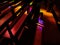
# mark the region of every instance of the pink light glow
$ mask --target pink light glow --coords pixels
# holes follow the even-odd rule
[[[7,30],[3,36],[7,38],[10,38],[9,32]]]
[[[38,19],[38,24],[39,22],[40,26],[38,26],[41,31],[43,28],[43,24],[44,24],[43,20],[40,19],[40,16]]]
[[[30,12],[32,9],[32,7],[30,7]]]

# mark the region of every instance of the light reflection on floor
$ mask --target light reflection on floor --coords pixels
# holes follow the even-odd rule
[[[11,30],[12,34],[15,35],[19,28],[20,27],[27,16],[28,14],[26,10],[23,15],[15,25]],[[7,30],[3,36],[9,38],[10,38],[10,36]],[[32,6],[30,10],[31,12],[32,8]],[[18,8],[17,7],[17,9],[18,9]]]
[[[7,30],[3,36],[7,38],[10,38],[10,35],[8,31]]]
[[[38,19],[38,24],[36,29],[37,31],[36,30],[36,35],[34,45],[41,45],[42,32],[43,26],[45,25],[41,25],[44,23],[43,20],[40,19],[40,16]],[[48,13],[45,9],[41,9],[40,12],[43,12],[43,15],[46,16],[46,17],[50,22],[55,23],[55,20],[53,18],[53,14],[49,12]],[[7,30],[4,36],[10,38],[8,31]],[[13,33],[14,35],[16,30],[14,29],[16,28],[13,28],[12,32],[15,32]],[[25,15],[26,17],[27,12],[26,10]],[[30,8],[30,10],[31,10],[31,9]],[[19,21],[19,23],[20,23],[20,22]],[[17,27],[18,29],[18,26]]]
[[[41,45],[42,33],[42,32],[44,25],[44,21],[40,18],[41,16],[40,17],[39,15],[38,20],[36,31],[35,40],[34,41],[34,45]]]
[[[22,9],[22,6],[17,6],[14,10],[15,14],[21,7]]]
[[[46,19],[47,18],[48,21],[54,24],[55,24],[55,20],[52,13],[50,12],[46,12],[48,11],[44,9],[40,9],[40,13],[41,11]]]
[[[39,27],[41,31],[42,30],[44,25],[44,21],[42,19],[38,18],[38,23],[41,25],[38,25],[38,29]]]
[[[42,21],[39,17],[38,19],[38,24],[37,22],[38,25],[37,26],[35,38],[34,43],[34,45],[41,45],[42,34],[42,30],[44,26],[45,25],[40,25],[43,24],[43,19]],[[43,17],[47,19],[44,20],[48,19],[46,20],[53,24],[56,24],[55,20],[52,13],[50,12],[46,12],[48,11],[44,9],[40,9],[40,13],[41,11],[43,13]],[[51,25],[51,27],[52,27],[52,26]],[[49,26],[49,28],[50,28],[50,27]]]
[[[36,30],[36,34],[35,38],[34,45],[41,45],[42,32],[43,27],[44,25],[43,26],[44,22],[44,21],[40,19],[40,16],[38,19],[38,24]],[[43,15],[46,16],[47,20],[49,20],[49,22],[54,23],[55,23],[55,21],[53,17],[53,14],[50,12],[46,12],[48,11],[44,9],[40,9],[40,12],[43,12]],[[6,38],[10,38],[10,36],[7,30],[6,33],[2,36],[8,37]],[[16,29],[14,27],[12,30],[13,34],[17,33],[16,32]],[[27,12],[26,10],[25,15],[26,17]],[[31,11],[31,8],[30,9]],[[19,23],[20,23],[20,22],[19,21]],[[18,26],[17,27],[18,29]]]

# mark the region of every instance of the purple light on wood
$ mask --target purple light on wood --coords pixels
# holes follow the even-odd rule
[[[38,19],[38,23],[42,25],[44,24],[43,20],[39,17]],[[39,29],[42,30],[44,28],[41,26],[39,26]]]

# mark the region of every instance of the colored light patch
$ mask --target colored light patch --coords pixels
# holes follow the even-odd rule
[[[27,11],[26,10],[24,14],[27,15],[28,15]]]
[[[44,21],[40,19],[40,18],[39,16],[38,21],[37,25],[38,25],[40,30],[42,30],[44,26],[43,23],[44,25]]]
[[[47,17],[47,20],[50,20],[48,21],[52,23],[55,24],[55,20],[52,13],[50,12],[46,12],[48,11],[44,9],[40,9],[40,13],[41,11],[46,19]]]
[[[10,3],[14,2],[12,1],[10,2],[8,3]]]
[[[32,9],[32,7],[30,7],[30,12]]]
[[[43,20],[40,19],[40,16],[38,19],[38,23],[43,24]]]
[[[43,29],[43,27],[39,26],[37,26],[40,31],[44,30]]]
[[[60,24],[60,21],[58,21],[58,24]]]
[[[5,26],[1,32],[0,30],[0,35],[8,28],[6,27]]]
[[[18,3],[11,5],[14,6],[15,6],[22,2],[23,1],[19,1]]]
[[[44,14],[42,15],[49,16],[53,16],[53,14],[49,12],[46,12],[48,11],[44,9],[40,9],[40,13],[41,12]]]
[[[10,12],[5,16],[3,17],[5,18],[0,19],[0,26],[4,24],[4,22],[6,22],[10,17],[11,19],[12,13]]]
[[[10,8],[11,8],[11,6],[7,7]]]
[[[6,1],[2,2],[4,3],[8,2]]]
[[[21,7],[22,9],[22,6],[17,6],[14,10],[15,14]]]
[[[8,31],[7,30],[3,36],[7,38],[10,38],[10,35]]]
[[[19,1],[16,5],[17,5],[23,1]]]
[[[19,16],[21,12],[20,12],[15,16]]]
[[[34,17],[34,13],[31,18],[32,20]]]
[[[34,3],[32,2],[29,4],[32,5]]]
[[[44,27],[42,24],[38,23],[35,24],[39,25],[37,26]]]
[[[9,24],[10,26],[12,23],[12,21],[10,21]]]
[[[16,4],[11,5],[14,6],[16,6]]]
[[[11,1],[14,2],[14,0]]]
[[[4,9],[6,10],[1,11],[1,13],[2,13],[6,12],[9,8]]]
[[[14,26],[11,30],[11,31],[14,36],[23,23],[27,16],[28,15],[24,15],[24,13],[21,18],[19,20]]]

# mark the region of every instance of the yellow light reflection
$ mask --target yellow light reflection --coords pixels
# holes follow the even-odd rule
[[[22,12],[20,12],[15,16],[20,16],[18,15]]]
[[[34,13],[31,18],[32,20],[34,17]]]
[[[60,21],[58,21],[58,24],[60,24]]]
[[[50,12],[46,12],[48,11],[44,9],[40,9],[40,12],[42,12],[45,18],[50,22],[54,24],[56,24],[55,20],[52,13]]]
[[[17,5],[15,4],[12,5],[13,7]]]
[[[53,16],[53,14],[49,12],[46,12],[48,11],[44,9],[40,9],[40,13],[41,12],[44,14],[42,15],[49,16]]]
[[[23,1],[19,1],[16,5],[17,5]]]
[[[22,2],[23,1],[19,1],[18,3],[11,5],[14,6],[15,6]]]
[[[27,11],[26,10],[24,14],[27,15],[28,15]]]
[[[30,2],[30,5],[34,4],[32,3],[34,2]]]
[[[21,7],[22,9],[22,6],[17,6],[14,10],[15,14]]]
[[[39,26],[43,27],[45,26],[39,23],[35,23]]]

